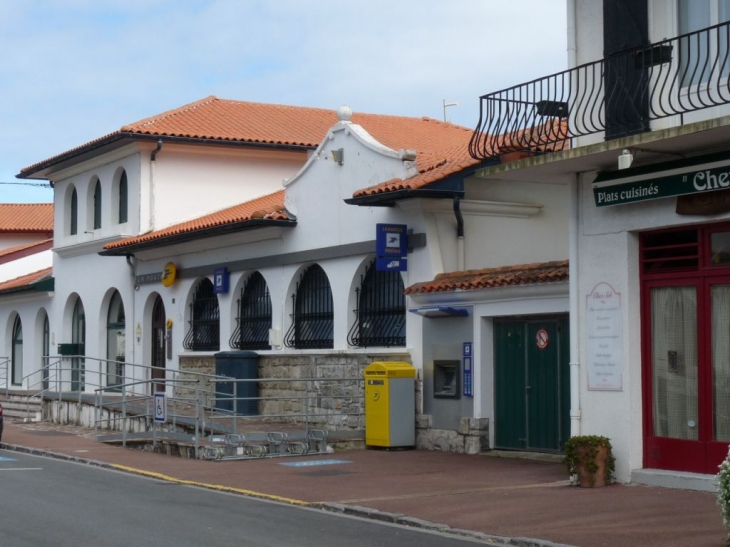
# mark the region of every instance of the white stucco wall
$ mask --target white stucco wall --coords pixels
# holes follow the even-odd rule
[[[21,258],[6,263],[0,264],[0,282],[6,281],[12,279],[50,267],[53,260],[53,254],[51,250],[46,250]]]
[[[579,255],[579,329],[581,373],[581,401],[582,416],[581,431],[586,434],[601,434],[611,439],[617,459],[617,479],[627,482],[631,470],[643,468],[643,446],[642,425],[643,407],[641,371],[642,367],[639,265],[639,232],[643,230],[720,221],[730,219],[730,214],[718,215],[711,218],[696,216],[680,216],[675,213],[676,200],[671,198],[602,208],[595,207],[591,182],[596,174],[582,175],[580,190]],[[620,294],[623,329],[622,373],[623,385],[621,391],[589,391],[587,387],[586,337],[585,324],[586,297],[599,282],[607,282]]]
[[[305,163],[307,156],[307,151],[259,151],[240,148],[222,149],[211,147],[189,146],[165,144],[156,157],[155,165],[152,172],[148,154],[143,154],[142,167],[143,177],[154,185],[152,206],[154,229],[160,229],[185,220],[202,216],[282,189],[282,180],[291,176]]]

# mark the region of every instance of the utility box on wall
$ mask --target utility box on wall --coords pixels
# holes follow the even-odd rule
[[[404,362],[381,362],[372,363],[365,368],[365,430],[367,446],[394,448],[415,446],[415,386],[416,370],[411,364]]]

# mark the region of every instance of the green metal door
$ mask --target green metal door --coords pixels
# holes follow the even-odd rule
[[[509,321],[507,322],[495,322],[494,326],[495,338],[495,443],[497,448],[518,449],[523,449],[527,448],[526,426],[525,383],[526,354],[525,349],[525,324],[521,321]]]
[[[568,323],[566,317],[534,320],[525,319],[495,323],[495,412],[496,448],[554,452],[561,451],[569,430],[569,376],[568,353]]]

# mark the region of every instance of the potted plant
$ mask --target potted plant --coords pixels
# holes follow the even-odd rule
[[[603,436],[589,435],[571,437],[565,444],[565,460],[570,476],[577,476],[577,483],[582,487],[602,487],[614,481],[615,459],[612,453],[612,447],[609,439]]]

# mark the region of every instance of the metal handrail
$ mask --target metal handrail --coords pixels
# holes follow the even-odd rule
[[[504,153],[518,151],[536,154],[561,150],[570,146],[572,139],[605,131],[607,139],[648,131],[650,121],[730,103],[730,21],[655,43],[623,51],[600,60],[492,93],[480,97],[480,116],[469,145],[469,153],[476,159],[491,160]]]
[[[154,387],[160,383],[176,385],[181,384],[195,384],[195,399],[191,400],[172,396],[167,398],[168,402],[173,402],[173,411],[166,416],[172,419],[171,423],[174,428],[177,424],[177,418],[189,416],[176,413],[177,405],[183,402],[189,406],[193,406],[195,410],[194,417],[196,448],[196,454],[199,447],[199,436],[197,432],[202,429],[199,422],[201,414],[199,410],[200,400],[199,379],[178,378],[174,379],[154,379],[135,381],[119,385],[101,387],[94,390],[94,425],[95,437],[99,437],[99,425],[112,419],[99,418],[102,406],[112,409],[117,407],[121,408],[122,418],[122,446],[127,447],[128,414],[128,405],[143,402],[146,410],[141,414],[137,414],[136,417],[150,418],[154,416],[154,411],[151,404],[155,394],[147,395],[147,388],[141,394],[136,390],[131,391],[133,398],[128,397],[128,389],[141,385],[150,387],[149,393],[154,393]],[[115,395],[120,394],[120,400],[104,400],[105,391],[114,390]],[[157,430],[153,427],[153,443],[157,442],[156,436]]]
[[[0,380],[5,380],[5,396],[7,397],[9,392],[10,386],[10,373],[9,368],[11,359],[8,357],[0,356]]]
[[[77,393],[77,405],[82,405],[83,394],[101,389],[108,390],[119,390],[122,385],[146,385],[150,383],[162,384],[182,381],[177,376],[182,375],[189,377],[191,381],[231,380],[225,376],[202,373],[194,371],[182,371],[108,359],[78,355],[66,356],[43,356],[44,366],[24,376],[21,381],[26,390],[32,392],[25,395],[25,403],[30,413],[30,402],[35,399],[45,400],[45,395],[55,391],[60,404],[64,393]],[[62,377],[63,370],[62,363],[66,360],[70,360],[74,358],[109,364],[120,364],[125,366],[125,374],[120,375],[115,372],[111,373],[99,366],[93,373],[98,375],[104,384],[91,382],[85,377],[83,390],[64,390],[64,383],[74,385],[70,380],[64,381]],[[128,375],[126,371],[135,369],[164,371],[165,377],[150,379],[139,380],[132,375]],[[108,385],[110,376],[116,380],[122,379],[122,383]],[[40,375],[40,379],[36,381],[30,381],[35,375]],[[6,397],[9,392],[8,382],[6,382]],[[52,381],[55,381],[55,390],[51,389]],[[39,392],[33,391],[40,386]],[[48,387],[42,385],[47,381]],[[48,375],[44,376],[45,371]],[[169,373],[172,377],[168,378]]]

